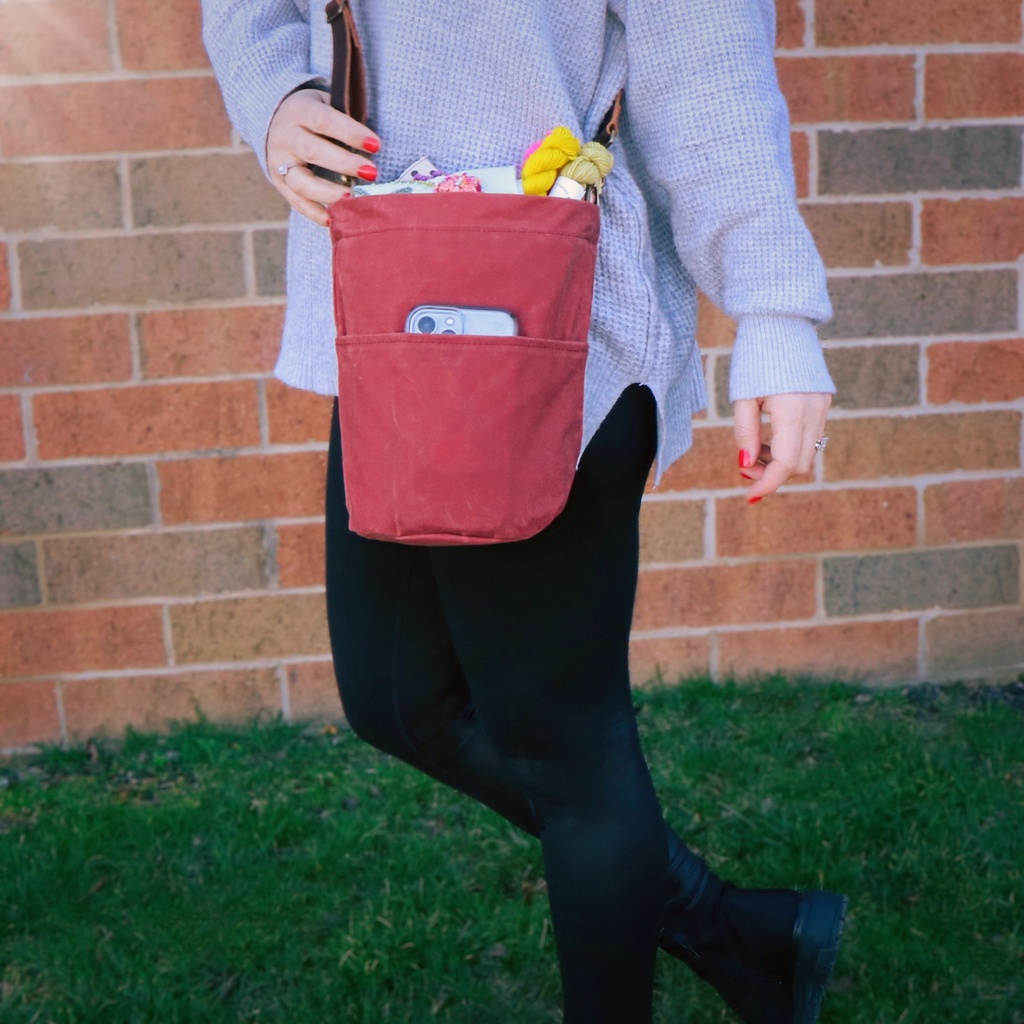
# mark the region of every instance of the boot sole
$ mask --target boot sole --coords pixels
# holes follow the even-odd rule
[[[826,891],[811,891],[802,894],[794,931],[795,959],[793,975],[794,1024],[817,1024],[826,986],[836,961],[847,908],[847,897]]]

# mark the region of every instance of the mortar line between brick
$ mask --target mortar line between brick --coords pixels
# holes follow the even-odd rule
[[[710,678],[715,682],[719,682],[721,677],[720,660],[720,655],[717,631],[712,630],[706,634],[708,642],[708,669]],[[635,639],[631,633],[630,640]]]
[[[716,502],[711,496],[704,500],[705,511],[704,534],[704,560],[715,559],[717,543],[716,516]]]
[[[722,419],[718,414],[715,387],[717,366],[719,358],[725,356],[729,350],[725,349],[710,349],[702,352],[705,362],[705,382],[709,398],[708,404],[705,410],[706,422],[721,423]]]
[[[47,468],[76,467],[119,464],[129,462],[139,462],[155,458],[163,462],[175,462],[192,460],[222,459],[226,456],[237,457],[250,456],[280,456],[306,454],[324,454],[327,450],[326,442],[306,445],[275,445],[269,451],[255,446],[231,448],[193,449],[182,451],[124,452],[106,455],[91,455],[72,458],[47,459],[39,464]]]
[[[922,269],[922,261],[921,257],[923,241],[923,201],[919,196],[915,196],[910,199],[911,213],[911,222],[912,234],[910,251],[908,253],[908,266],[917,269]]]
[[[260,449],[270,449],[270,435],[269,414],[266,383],[266,377],[260,377],[256,379],[258,410],[260,443]]]
[[[850,409],[834,409],[830,414],[830,419],[856,420],[860,419],[889,418],[914,419],[937,415],[980,415],[999,412],[1022,412],[1020,399],[1001,402],[988,402],[983,404],[951,403],[931,406],[926,409],[914,406],[904,406],[880,408]]]
[[[36,551],[36,567],[40,598],[40,604],[33,607],[40,610],[46,610],[52,606],[49,600],[49,591],[44,554],[44,541],[49,538],[40,537],[34,538],[34,544]]]
[[[1018,320],[1017,324],[1018,332],[1024,331],[1024,257],[1017,263],[1018,269],[1017,316]]]
[[[207,156],[238,156],[238,149],[233,146],[197,146],[195,147],[151,150],[111,151],[104,153],[94,153],[14,154],[4,158],[4,163],[12,165],[69,164],[92,162],[112,162],[122,158],[133,159],[187,158]],[[251,153],[251,147],[244,146]]]
[[[923,343],[919,346],[918,363],[918,373],[919,403],[922,409],[931,409],[936,407],[931,406],[928,400],[928,376],[930,367],[930,363],[928,351],[930,347],[928,343]]]
[[[928,664],[927,624],[932,619],[927,613],[920,616],[918,622],[918,674],[921,679],[926,679]]]
[[[7,271],[9,286],[9,308],[5,312],[3,319],[17,319],[24,313],[21,298],[21,287],[19,261],[17,257],[17,249],[18,239],[10,233],[6,233],[3,239],[6,252]]]
[[[58,232],[40,231],[11,231],[6,236],[13,242],[36,242],[43,243],[135,238],[168,237],[179,236],[237,234],[262,230],[287,230],[287,221],[269,221],[197,223],[174,225],[144,225],[139,227],[72,230]]]
[[[1001,480],[1021,474],[1020,467],[1008,467],[1001,469],[958,470],[944,474],[922,474],[918,476],[887,477],[870,479],[826,480],[820,483],[810,482],[805,484],[786,483],[784,493],[809,495],[814,494],[840,493],[853,490],[904,490],[921,484],[927,487],[951,484],[978,483]],[[731,489],[674,491],[644,496],[644,503],[703,500],[712,498],[737,501],[745,493],[738,489]],[[662,563],[645,563],[645,567],[657,564]],[[694,565],[704,564],[696,561]]]
[[[24,76],[0,75],[0,88],[67,87],[92,84],[107,85],[129,82],[142,82],[166,80],[215,79],[214,73],[209,67],[198,67],[194,68],[147,71],[128,69],[116,69],[108,71],[62,73],[33,73]]]
[[[890,613],[876,613],[859,616],[838,616],[823,620],[815,618],[750,623],[720,624],[709,627],[666,627],[658,629],[636,630],[631,632],[629,639],[639,641],[666,639],[684,639],[708,636],[712,632],[723,635],[745,634],[749,632],[766,632],[784,629],[828,628],[855,625],[876,625],[888,623],[917,621],[922,613],[918,611]],[[995,610],[1004,611],[1008,609],[1001,608]],[[967,609],[968,613],[977,610]],[[963,609],[954,613],[963,613]]]
[[[242,247],[242,259],[244,288],[247,296],[255,296],[259,293],[256,266],[254,230],[250,227],[243,230]]]
[[[996,340],[1005,340],[1016,333],[1013,330],[999,333],[979,335],[965,332],[958,334],[954,337],[943,335],[899,336],[857,339],[838,338],[825,340],[824,344],[828,350],[866,349],[896,347],[907,345],[919,345],[923,347],[929,347],[934,344],[947,344],[951,340],[957,342],[988,342]],[[887,407],[877,406],[882,409]]]
[[[264,587],[242,590],[234,590],[217,593],[191,594],[167,594],[127,596],[108,596],[91,600],[48,605],[45,609],[23,609],[27,611],[74,612],[117,609],[126,607],[137,608],[155,608],[172,610],[184,607],[194,608],[199,606],[268,600],[276,602],[305,597],[323,597],[325,587],[321,584],[271,591]]]
[[[1017,615],[1024,611],[1019,605],[988,605],[976,607],[951,608],[939,607],[918,610],[917,615],[927,623],[960,617],[993,615],[991,616]]]
[[[191,389],[215,388],[222,391],[237,391],[233,385],[256,385],[274,378],[263,372],[230,373],[226,372],[213,376],[169,377],[143,376],[141,362],[141,334],[139,334],[140,356],[137,364],[133,350],[132,373],[138,375],[120,380],[72,382],[25,386],[11,385],[0,386],[0,395],[27,394],[34,396],[81,394],[137,390],[141,388],[151,389],[155,392],[162,388]],[[126,314],[132,318],[145,314],[141,311]],[[238,450],[231,446],[224,446],[223,450]],[[205,450],[196,447],[195,451]]]
[[[819,190],[818,192],[820,167],[818,136],[818,131],[813,128],[807,131],[808,143],[808,199],[812,200],[819,197]]]
[[[18,541],[36,541],[51,540],[57,543],[68,541],[84,541],[102,545],[115,539],[139,537],[144,538],[160,535],[171,536],[189,534],[236,533],[260,528],[264,520],[249,520],[226,523],[221,522],[172,524],[166,527],[152,522],[146,526],[106,529],[83,529],[63,531],[41,532],[37,534],[8,534],[7,539],[12,540],[16,537]],[[322,517],[296,521],[298,525],[321,526],[324,522]],[[292,525],[289,521],[273,520],[282,525]]]
[[[259,661],[235,661],[198,663],[184,663],[172,666],[154,666],[107,670],[99,669],[73,673],[65,672],[60,674],[59,682],[72,682],[113,679],[156,678],[169,675],[184,675],[230,671],[246,672],[273,669],[282,662],[291,665],[319,664],[326,665],[331,664],[330,654],[306,655],[295,654]],[[0,681],[0,685],[40,681],[52,678],[52,675],[36,676],[5,677]]]
[[[918,52],[915,56],[914,70],[915,74],[915,120],[918,125],[923,125],[925,121],[925,105],[926,101],[925,92],[925,76],[926,58],[924,53]]]
[[[989,200],[1016,199],[1021,197],[1022,189],[1020,185],[1011,188],[995,189],[926,190],[899,192],[859,193],[825,193],[815,196],[813,200],[809,197],[798,200],[801,204],[816,205],[841,205],[847,203],[867,204],[872,203],[907,203],[916,198],[924,200],[941,200],[954,202],[966,199],[979,200]]]
[[[21,398],[22,427],[25,450],[25,457],[24,461],[27,466],[33,466],[39,463],[37,442],[32,405],[32,397],[30,393],[22,393]]]
[[[118,171],[121,188],[121,207],[122,221],[125,230],[131,231],[135,230],[133,204],[133,199],[129,159],[126,155],[118,160]]]
[[[147,459],[144,464],[145,465],[150,501],[151,521],[152,525],[150,529],[139,531],[148,533],[161,530],[164,524],[161,509],[161,486],[158,468],[154,459]]]
[[[916,497],[916,530],[917,544],[921,549],[926,548],[925,495],[928,485],[922,481],[917,481],[915,485]]]
[[[816,9],[815,0],[800,0],[800,6],[802,7],[804,15],[804,48],[811,51],[815,46],[816,24]]]
[[[969,55],[973,54],[986,55],[1017,52],[1018,44],[1008,41],[991,43],[895,43],[867,44],[859,46],[825,46],[812,43],[804,47],[796,48],[779,47],[776,51],[777,56],[789,58],[861,58],[894,56]]]
[[[846,196],[820,195],[803,197],[798,199],[799,207],[824,208],[831,208],[852,205],[862,206],[879,205],[909,204],[913,196],[905,194],[901,196],[877,195],[872,194],[867,196],[850,198]],[[873,269],[874,264],[865,265],[865,269]]]
[[[173,303],[157,303],[147,304],[143,307],[137,304],[115,304],[91,306],[85,312],[79,307],[51,307],[0,312],[0,322],[13,321],[45,320],[63,316],[88,317],[107,315],[121,315],[135,313],[144,314],[194,311],[199,312],[261,308],[284,307],[283,296],[239,296],[226,299],[221,298],[199,299]],[[151,378],[157,380],[181,379],[185,380],[214,378],[205,377],[201,378]],[[244,374],[225,374],[225,376],[247,376]],[[248,375],[255,377],[258,373],[254,372]]]
[[[278,560],[278,535],[273,523],[265,520],[262,525],[263,529],[263,540],[267,571],[267,586],[272,591],[277,592],[280,587],[280,570]]]
[[[161,620],[165,652],[166,663],[168,667],[177,667],[176,662],[173,638],[173,632],[170,608],[169,604],[164,604],[161,608]]]
[[[289,675],[283,663],[277,666],[277,674],[280,692],[280,696],[282,716],[285,721],[291,721],[292,717],[290,695],[290,689],[287,676]]]
[[[110,49],[112,69],[117,72],[123,72],[124,68],[121,53],[115,0],[107,0],[107,15],[108,45]]]
[[[1019,115],[1009,116],[999,115],[988,117],[979,116],[956,118],[932,118],[924,117],[919,123],[915,120],[860,121],[797,122],[793,126],[796,130],[814,128],[831,132],[854,133],[858,132],[881,131],[915,132],[924,129],[928,129],[941,131],[956,128],[982,128],[1007,127],[1024,124],[1024,117]]]
[[[131,362],[131,384],[137,387],[149,382],[144,381],[142,362],[140,325],[138,313],[131,313],[128,317],[129,339]]]
[[[939,335],[892,339],[864,339],[860,340],[844,339],[829,340],[824,344],[827,349],[847,349],[896,347],[913,344],[928,348],[938,345],[959,344],[982,344],[1016,339],[1018,332],[1012,328],[986,335],[963,334],[955,335]],[[930,407],[925,403],[926,407],[955,409],[959,411],[978,407],[971,403],[947,403]],[[893,407],[883,406],[870,407],[882,413],[887,413]],[[844,414],[852,414],[857,410],[839,408],[832,411]],[[1010,405],[1016,400],[1010,400]],[[994,403],[985,403],[987,406]]]
[[[61,738],[61,742],[66,744],[68,740],[67,716],[64,701],[63,679],[57,679],[54,684],[57,710]]]
[[[1016,550],[1018,569],[1018,577],[1017,581],[1018,595],[1018,600],[1017,605],[1013,606],[1013,610],[1024,615],[1024,539],[1018,539],[1016,545]]]
[[[894,345],[910,344],[917,345],[932,341],[932,335],[923,335],[896,341],[888,337],[855,339],[851,338],[827,338],[823,343],[826,348],[890,348]],[[696,421],[693,426],[695,430],[710,427],[721,427],[730,421],[708,419]],[[956,340],[961,341],[974,336],[966,334],[957,334]],[[980,341],[991,341],[992,337],[988,335],[977,335]],[[729,355],[729,349],[716,349],[718,355]],[[198,380],[207,378],[190,378],[181,378],[181,380]],[[160,380],[169,380],[172,378],[160,378]],[[713,349],[705,349],[706,354]]]
[[[1005,262],[958,264],[926,264],[919,266],[899,266],[889,265],[873,268],[874,273],[864,273],[869,268],[830,268],[827,275],[831,279],[890,279],[922,275],[939,276],[947,274],[978,273],[989,273],[1011,271],[1019,271],[1020,265],[1019,261]]]
[[[640,563],[640,571],[655,574],[678,572],[712,571],[716,569],[767,566],[829,560],[870,559],[888,559],[1012,547],[1018,543],[1014,538],[984,538],[956,541],[945,541],[930,547],[920,547],[916,544],[879,547],[861,547],[842,549],[828,549],[809,552],[760,552],[748,555],[720,556],[710,565],[703,561],[657,562]]]

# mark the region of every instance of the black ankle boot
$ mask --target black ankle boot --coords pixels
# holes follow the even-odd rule
[[[661,937],[661,948],[685,963],[700,977],[710,983],[745,1024],[816,1024],[827,980],[835,963],[845,913],[846,897],[825,891],[799,892],[781,889],[740,889],[714,875],[704,861],[677,840],[670,845],[670,891]]]

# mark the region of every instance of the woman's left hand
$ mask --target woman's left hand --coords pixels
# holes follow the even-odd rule
[[[815,445],[825,434],[826,419],[831,403],[831,395],[824,393],[784,393],[760,399],[745,399],[734,402],[734,431],[739,450],[739,466],[742,477],[754,482],[748,492],[748,502],[753,503],[774,492],[793,475],[809,473],[817,452]],[[770,426],[770,443],[762,442],[762,412],[768,414]]]

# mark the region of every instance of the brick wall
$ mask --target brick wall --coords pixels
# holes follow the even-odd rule
[[[322,606],[320,514],[328,402],[281,387],[270,376],[280,322],[285,209],[227,123],[199,39],[198,3],[158,4],[145,0],[0,0],[0,749],[157,724],[203,711],[212,718],[269,712],[301,717],[336,713]],[[1024,247],[1024,62],[1020,0],[779,0],[779,70],[794,120],[793,145],[803,209],[829,266],[836,318],[823,332],[839,393],[830,428],[832,443],[810,479],[755,507],[747,507],[737,472],[724,392],[733,324],[706,306],[700,334],[715,400],[698,424],[695,447],[643,506],[643,555],[634,649],[636,674],[791,672],[839,673],[875,681],[1016,674],[1024,664],[1022,423],[1024,380],[1020,261]]]

